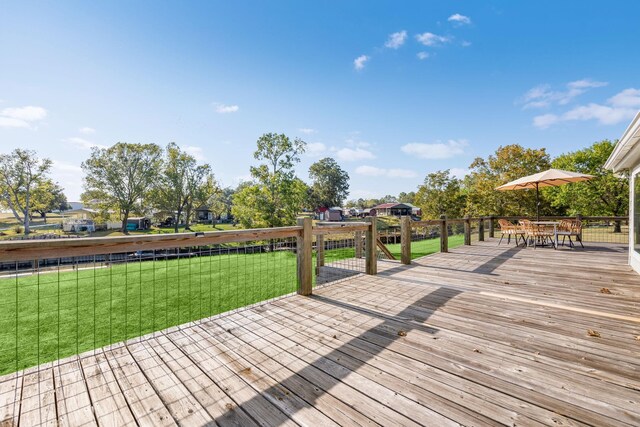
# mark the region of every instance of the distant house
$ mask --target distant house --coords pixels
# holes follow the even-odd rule
[[[343,221],[343,209],[340,207],[332,207],[328,208],[322,207],[315,210],[319,220],[324,221]]]
[[[407,216],[412,214],[412,206],[406,204],[398,203],[385,203],[371,208],[370,215],[373,216]]]
[[[203,223],[213,223],[214,220],[228,221],[232,219],[233,217],[230,212],[225,212],[217,216],[216,216],[214,212],[210,210],[209,206],[203,205],[195,209],[196,215],[196,221]]]
[[[68,219],[64,220],[63,225],[63,231],[68,232],[96,232],[95,222],[90,219],[75,219],[71,218],[73,219]]]
[[[99,214],[99,211],[92,209],[86,208],[82,207],[84,208],[75,209],[63,212],[64,216],[70,217],[78,219],[92,219]]]

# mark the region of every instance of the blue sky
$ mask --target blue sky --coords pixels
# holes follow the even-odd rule
[[[54,178],[66,188],[69,200],[77,200],[82,190],[80,163],[87,158],[91,145],[107,146],[119,141],[165,144],[174,141],[211,165],[222,184],[231,186],[248,177],[256,140],[264,132],[279,132],[308,141],[309,149],[297,171],[306,180],[310,163],[332,155],[351,176],[351,198],[370,197],[415,190],[428,172],[449,168],[462,175],[475,157],[488,155],[501,145],[516,143],[529,147],[546,147],[552,155],[578,149],[604,138],[617,139],[640,106],[639,2],[551,1],[521,2],[504,1],[410,2],[330,1],[82,2],[4,1],[0,18],[0,153],[19,147],[28,148],[54,160]]]

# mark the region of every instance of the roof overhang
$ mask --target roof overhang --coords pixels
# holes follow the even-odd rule
[[[640,110],[631,122],[614,148],[614,149],[604,166],[607,169],[611,170],[616,173],[632,168],[640,162]]]

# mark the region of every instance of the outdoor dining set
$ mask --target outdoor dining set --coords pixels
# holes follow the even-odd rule
[[[521,219],[515,224],[505,219],[499,219],[498,223],[501,236],[499,243],[500,244],[506,235],[508,244],[513,236],[518,246],[521,238],[523,246],[543,246],[550,244],[557,250],[559,243],[559,237],[562,237],[562,246],[568,237],[570,247],[574,247],[574,239],[584,248],[582,241],[582,224],[580,220],[576,219],[565,219],[558,221],[533,221],[526,219]]]

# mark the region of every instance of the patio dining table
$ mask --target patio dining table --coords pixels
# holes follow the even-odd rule
[[[557,228],[560,223],[556,221],[532,221],[531,223],[535,225],[542,226],[553,226],[553,232],[554,238],[552,241],[555,250],[556,249],[558,248],[558,232]]]

